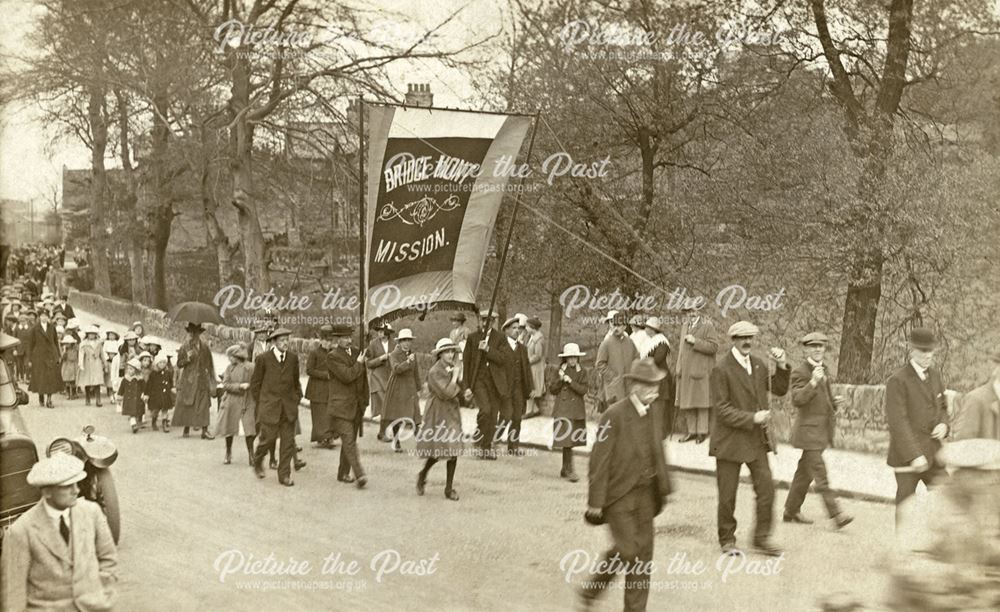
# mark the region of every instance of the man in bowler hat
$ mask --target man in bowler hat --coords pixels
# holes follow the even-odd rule
[[[496,460],[492,446],[496,434],[498,415],[509,413],[511,402],[508,369],[513,360],[513,353],[507,341],[493,326],[497,316],[485,309],[480,312],[481,328],[469,335],[463,354],[463,387],[472,389],[478,410],[477,419],[477,430],[474,438],[479,448],[479,457],[483,459]]]
[[[587,521],[594,524],[607,523],[615,544],[605,555],[596,574],[591,577],[580,595],[583,606],[589,608],[619,572],[626,572],[624,607],[625,611],[644,611],[647,603],[654,541],[653,519],[660,512],[672,488],[662,443],[668,433],[662,406],[654,402],[659,394],[660,384],[666,373],[658,368],[651,358],[634,361],[623,379],[628,388],[627,396],[613,404],[602,414],[590,458]]]
[[[344,325],[334,325],[331,334],[336,342],[329,355],[330,372],[329,403],[331,427],[341,437],[342,443],[337,479],[341,482],[355,482],[358,488],[363,488],[368,481],[360,462],[356,442],[358,425],[364,411],[367,398],[367,386],[365,376],[365,365],[366,357],[363,352],[352,353],[351,341],[352,327]]]
[[[299,365],[297,355],[289,349],[290,329],[278,328],[269,335],[268,339],[272,344],[272,349],[262,354],[255,360],[250,390],[257,407],[257,417],[260,424],[259,442],[254,457],[254,471],[258,478],[264,478],[263,459],[273,447],[280,437],[280,449],[278,469],[279,482],[285,486],[294,486],[291,476],[291,465],[296,449],[294,438],[299,402],[303,395],[299,379]]]
[[[890,436],[887,464],[894,469],[897,486],[895,501],[898,515],[900,504],[913,494],[921,480],[928,487],[945,473],[937,458],[943,440],[949,433],[947,405],[944,386],[939,372],[932,366],[936,343],[933,332],[926,328],[912,328],[909,337],[909,361],[887,380],[885,395],[885,408]]]

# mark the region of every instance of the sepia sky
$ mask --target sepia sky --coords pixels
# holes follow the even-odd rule
[[[52,194],[60,191],[61,168],[90,168],[89,151],[76,139],[57,138],[40,119],[36,109],[20,105],[9,105],[0,109],[0,198],[20,200],[51,200]],[[384,12],[372,18],[374,23],[390,32],[400,23],[399,30],[405,34],[412,26],[430,28],[442,21],[455,10],[462,9],[454,21],[441,32],[441,48],[457,48],[467,41],[483,39],[496,33],[504,21],[500,4],[487,0],[375,0],[350,3],[372,14]],[[471,89],[466,75],[454,70],[443,70],[432,61],[422,60],[403,64],[391,70],[393,85],[401,97],[408,83],[430,83],[437,106],[468,106],[471,102]],[[0,37],[0,52],[6,58],[30,53],[24,42],[39,8],[32,0],[0,0],[0,9],[4,22],[3,33]],[[117,161],[109,157],[107,166],[116,167]]]

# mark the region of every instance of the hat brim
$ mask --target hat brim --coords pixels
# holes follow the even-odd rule
[[[647,383],[658,383],[662,381],[666,376],[665,372],[661,371],[651,378],[649,377],[635,375],[628,373],[623,376],[624,379]]]
[[[558,354],[559,359],[560,358],[575,357],[582,357],[586,355],[585,351],[579,353],[562,353]]]
[[[936,343],[911,342],[912,341],[908,344],[913,348],[924,351],[935,350],[937,347]]]

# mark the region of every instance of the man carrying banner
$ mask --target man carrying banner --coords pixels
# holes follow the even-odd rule
[[[358,421],[364,410],[364,403],[368,396],[365,386],[365,353],[361,352],[355,355],[351,343],[352,327],[344,325],[336,325],[330,330],[336,344],[329,353],[330,380],[328,394],[329,399],[331,428],[340,436],[342,443],[337,479],[341,482],[355,482],[358,488],[363,488],[368,481],[359,459],[356,442]]]
[[[501,420],[498,428],[497,437],[501,437],[504,430],[507,435],[507,449],[509,454],[516,455],[521,454],[519,443],[521,423],[526,407],[527,400],[533,389],[533,381],[526,346],[517,340],[517,336],[521,330],[518,318],[514,317],[504,323],[502,330],[506,335],[506,341],[512,353],[509,357],[507,375],[509,386],[510,400],[505,407],[509,407],[509,411],[500,415]]]
[[[497,316],[484,309],[480,313],[480,329],[470,334],[467,341],[463,357],[464,366],[463,383],[466,388],[472,389],[478,410],[477,419],[477,429],[474,439],[478,447],[480,459],[496,459],[492,446],[497,429],[497,420],[499,415],[509,413],[511,400],[508,373],[509,364],[513,361],[513,354],[508,343],[493,326]]]

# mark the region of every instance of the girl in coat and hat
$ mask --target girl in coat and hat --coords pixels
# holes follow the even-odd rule
[[[546,359],[545,338],[541,331],[542,321],[536,317],[529,317],[526,322],[527,336],[525,344],[533,382],[532,390],[528,399],[529,412],[523,418],[528,418],[540,416],[546,390],[544,379],[545,375]]]
[[[158,421],[161,414],[163,415],[163,432],[169,432],[169,425],[168,414],[173,405],[173,373],[168,366],[166,356],[159,355],[154,358],[152,367],[146,378],[145,391],[147,398],[147,405],[151,418],[151,427],[153,431],[159,431]]]
[[[229,347],[226,352],[230,362],[222,376],[220,387],[224,392],[218,421],[216,427],[215,436],[225,436],[225,453],[224,464],[230,464],[232,457],[232,445],[234,437],[238,435],[244,438],[250,465],[253,465],[255,429],[255,413],[253,399],[249,391],[250,383],[253,373],[253,364],[249,362],[246,348],[241,343]]]
[[[586,371],[579,363],[581,357],[585,356],[576,343],[567,343],[559,355],[561,363],[555,377],[547,388],[555,397],[555,404],[553,414],[553,448],[562,448],[562,468],[559,476],[575,483],[579,480],[573,465],[573,448],[586,445],[587,433],[584,397],[588,390],[588,379]]]
[[[114,392],[117,386],[118,372],[118,364],[115,360],[118,358],[119,354],[120,343],[118,334],[109,329],[106,333],[106,338],[103,343],[104,365],[104,382],[107,394],[111,400],[113,405],[117,404],[117,394]]]
[[[61,374],[65,387],[65,393],[68,400],[76,400],[75,390],[75,386],[78,373],[78,348],[75,340],[71,335],[65,334],[60,341],[62,347],[61,364]]]
[[[90,405],[91,397],[95,397],[97,406],[101,406],[101,388],[104,383],[104,358],[103,343],[99,338],[99,330],[93,326],[89,326],[84,329],[84,338],[79,347],[79,372],[76,384],[84,389],[85,397],[85,405]]]
[[[140,375],[141,365],[138,359],[133,358],[125,365],[125,375],[120,384],[117,394],[121,397],[122,409],[122,414],[130,418],[130,424],[133,434],[137,433],[142,426],[145,412],[145,382]]]
[[[453,486],[458,457],[464,448],[460,406],[460,399],[469,400],[472,396],[471,390],[463,389],[457,359],[459,347],[449,338],[442,338],[437,343],[433,353],[436,359],[427,376],[429,395],[422,426],[417,436],[417,455],[427,459],[418,475],[416,488],[419,495],[423,495],[429,470],[439,460],[446,459],[446,478],[445,497],[456,502],[459,497]]]
[[[399,434],[405,422],[410,420],[414,425],[419,418],[419,404],[418,391],[420,387],[416,356],[412,349],[413,336],[411,330],[403,328],[398,334],[396,347],[389,355],[390,376],[388,382],[382,417],[390,428],[387,433],[395,452],[403,452],[400,445]]]
[[[118,373],[119,377],[124,376],[125,365],[132,359],[138,357],[141,352],[138,345],[139,336],[130,330],[124,334],[122,343],[119,352],[121,358],[119,364],[119,369]]]

